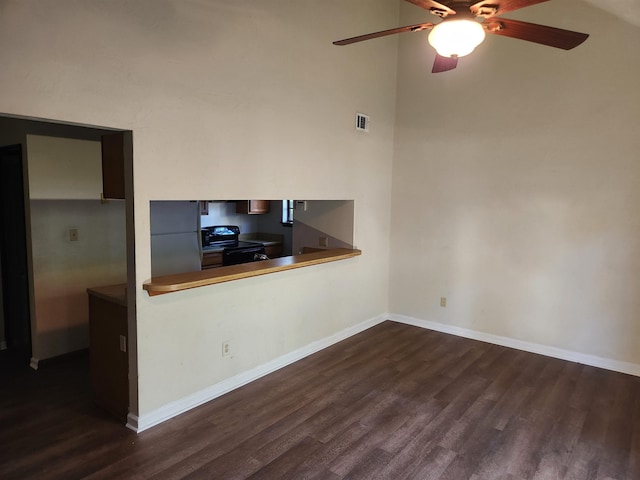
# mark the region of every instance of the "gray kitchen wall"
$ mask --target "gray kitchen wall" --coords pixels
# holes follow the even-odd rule
[[[239,225],[241,233],[253,233],[257,232],[258,220],[259,215],[236,214],[236,203],[224,200],[209,201],[209,213],[206,215],[201,215],[201,227],[217,225]]]

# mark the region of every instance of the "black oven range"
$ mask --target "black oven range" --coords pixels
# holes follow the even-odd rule
[[[266,259],[265,250],[263,243],[242,241],[238,240],[240,232],[240,228],[235,225],[220,225],[216,226],[205,227],[201,228],[202,244],[203,248],[222,248],[222,266],[233,265]]]

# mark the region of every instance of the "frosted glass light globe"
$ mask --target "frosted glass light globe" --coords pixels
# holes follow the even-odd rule
[[[432,30],[428,37],[428,41],[436,50],[438,54],[444,57],[461,57],[469,54],[485,39],[485,31],[481,24],[473,20],[464,19],[458,20],[446,20],[436,25]]]

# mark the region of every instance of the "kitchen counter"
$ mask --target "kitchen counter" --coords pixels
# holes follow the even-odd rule
[[[125,423],[129,405],[128,357],[127,353],[128,313],[126,302],[126,284],[102,286],[87,289],[89,300],[89,345],[91,382],[95,403]]]
[[[338,248],[291,256],[270,259],[262,261],[246,263],[198,271],[153,278],[150,282],[143,284],[143,288],[151,296],[164,294],[256,276],[346,259],[361,255],[361,251],[356,249]]]
[[[116,284],[118,285],[103,286],[88,288],[87,289],[88,294],[92,295],[98,298],[126,307],[127,305],[127,291],[126,284]]]
[[[240,234],[239,236],[239,240],[244,241],[254,242],[263,244],[265,247],[279,245],[283,244],[284,236],[279,234],[275,234],[263,233],[260,232],[256,233]]]
[[[284,235],[280,234],[276,234],[257,232],[258,233],[242,234],[240,236],[240,240],[252,242],[260,242],[265,248],[265,254],[270,258],[278,258],[291,252],[284,252]]]

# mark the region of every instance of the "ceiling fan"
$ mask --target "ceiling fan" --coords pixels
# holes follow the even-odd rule
[[[403,32],[415,32],[430,29],[429,42],[437,51],[432,73],[443,72],[457,68],[458,58],[470,54],[484,39],[486,33],[520,39],[566,50],[574,48],[584,42],[590,35],[577,32],[500,17],[499,15],[550,0],[472,0],[468,1],[448,0],[405,0],[420,7],[443,19],[437,23],[422,23],[371,33],[333,42],[336,45],[344,45]]]

